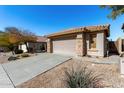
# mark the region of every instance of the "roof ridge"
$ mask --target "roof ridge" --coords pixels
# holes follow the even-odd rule
[[[99,27],[100,26],[105,27],[103,26],[107,27],[105,26],[110,26],[110,24],[105,24],[101,25],[95,25],[87,26],[83,26],[75,27],[64,30],[58,31],[61,32],[73,30],[75,30],[81,28],[94,27]],[[58,33],[57,31],[56,33]]]
[[[95,30],[96,28],[97,31],[101,29],[109,29],[110,25],[111,24],[106,24],[102,25],[98,25],[86,26],[82,26],[74,28],[72,28],[61,31],[51,34],[47,35],[47,37],[56,35],[61,34],[68,34],[77,32],[84,31],[85,29],[88,30],[92,30],[90,29]],[[97,28],[97,27],[101,27],[102,28]],[[80,30],[81,31],[79,31],[79,30]]]

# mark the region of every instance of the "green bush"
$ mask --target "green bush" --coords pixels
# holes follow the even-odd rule
[[[30,55],[25,53],[20,56],[22,57],[29,57]]]
[[[18,57],[10,56],[8,59],[8,61],[11,61],[19,59]]]
[[[22,54],[23,52],[23,50],[17,50],[16,49],[15,54]]]
[[[99,76],[101,75],[96,75],[91,71],[86,68],[88,67],[81,67],[80,69],[80,67],[75,70],[74,70],[73,66],[72,69],[68,71],[65,71],[66,77],[66,81],[67,87],[74,88],[93,88],[104,87],[100,85],[100,82],[101,78]]]

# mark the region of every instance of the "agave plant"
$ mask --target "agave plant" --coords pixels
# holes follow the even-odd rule
[[[100,75],[98,75],[94,74],[94,72],[90,70],[85,66],[86,67],[81,67],[74,69],[74,67],[71,68],[73,69],[66,71],[65,72],[66,76],[66,80],[65,80],[67,84],[67,87],[74,88],[91,88],[104,87],[100,85],[100,82],[102,78],[100,78]]]

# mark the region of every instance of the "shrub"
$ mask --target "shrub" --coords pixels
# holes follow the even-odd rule
[[[22,57],[29,57],[30,55],[25,53],[20,56]]]
[[[96,75],[91,71],[86,68],[88,67],[81,67],[80,69],[80,67],[75,70],[74,70],[73,66],[72,69],[68,71],[65,71],[66,77],[66,81],[67,87],[74,88],[93,88],[102,87],[104,86],[100,85],[100,81],[102,79],[98,76],[100,75]]]
[[[10,56],[8,59],[8,61],[11,61],[19,59],[18,57]]]
[[[16,49],[15,54],[19,54],[23,53],[23,50],[17,50]]]

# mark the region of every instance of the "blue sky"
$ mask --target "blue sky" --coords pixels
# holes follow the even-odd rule
[[[83,26],[97,25],[101,24],[110,24],[111,26],[111,32],[110,39],[116,40],[118,37],[123,35],[123,33],[121,29],[122,23],[124,23],[124,15],[118,17],[116,20],[108,19],[107,16],[110,12],[110,10],[104,9],[102,9],[98,6],[83,5],[81,6],[46,6],[40,5],[42,6],[0,6],[0,22],[1,22],[0,26],[0,30],[2,30],[6,27],[18,27],[18,28],[30,30],[32,32],[36,33],[36,35],[45,35],[56,32],[64,30],[71,28]]]

